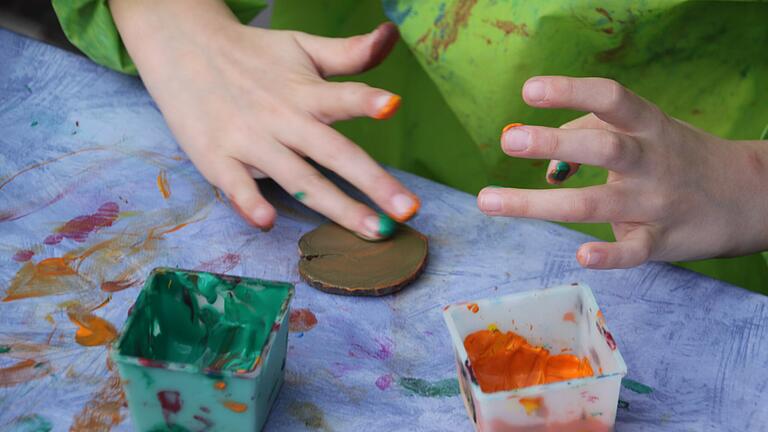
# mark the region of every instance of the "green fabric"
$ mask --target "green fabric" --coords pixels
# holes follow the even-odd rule
[[[121,40],[109,9],[108,0],[52,0],[52,4],[65,34],[70,41],[74,45],[95,62],[124,73],[135,75],[137,71]],[[241,22],[248,23],[262,10],[267,6],[264,0],[226,0],[227,4]]]
[[[556,126],[582,114],[568,111],[536,110],[524,105],[520,97],[521,84],[529,77],[542,74],[611,77],[658,104],[666,112],[717,135],[733,139],[753,139],[761,134],[768,112],[763,96],[768,89],[768,57],[763,53],[768,40],[768,4],[752,2],[717,2],[666,0],[627,2],[623,0],[564,0],[545,2],[455,0],[451,1],[383,0],[385,12],[377,0],[277,0],[272,19],[273,27],[299,30],[327,36],[347,36],[368,31],[387,18],[399,25],[403,40],[380,68],[354,78],[403,95],[402,111],[385,123],[360,118],[337,126],[380,161],[472,193],[489,184],[533,188],[549,188],[544,177],[547,162],[509,158],[499,150],[499,132],[509,122]],[[746,257],[679,264],[685,267],[768,295],[768,266],[760,253]],[[571,188],[605,181],[605,170],[585,166],[567,183]],[[564,224],[603,239],[613,240],[608,224]]]

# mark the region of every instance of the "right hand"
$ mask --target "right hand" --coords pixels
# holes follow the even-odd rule
[[[122,37],[149,91],[153,96],[180,145],[205,178],[223,191],[244,219],[254,226],[266,230],[274,225],[276,210],[259,192],[254,176],[269,176],[308,206],[366,239],[380,239],[391,234],[392,221],[345,194],[302,158],[308,157],[344,178],[368,196],[388,215],[400,222],[410,219],[419,208],[419,199],[354,143],[330,127],[330,123],[356,117],[387,118],[396,112],[400,98],[392,93],[355,82],[334,83],[324,80],[326,76],[355,74],[376,66],[388,55],[398,38],[396,26],[388,22],[368,34],[341,39],[319,37],[297,32],[261,29],[241,25],[222,2],[213,0],[190,2],[184,0],[111,0],[110,5]]]

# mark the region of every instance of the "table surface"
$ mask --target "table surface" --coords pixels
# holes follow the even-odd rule
[[[7,301],[0,303],[0,430],[131,430],[131,419],[123,403],[116,372],[108,367],[106,345],[82,346],[74,339],[78,328],[68,314],[89,311],[119,329],[149,270],[157,266],[175,266],[295,282],[297,288],[293,307],[306,310],[294,317],[316,316],[317,324],[308,330],[297,320],[290,335],[285,384],[265,428],[269,431],[472,430],[457,390],[453,354],[441,314],[442,305],[582,280],[592,287],[629,368],[617,417],[618,431],[742,431],[768,429],[764,399],[768,386],[768,298],[665,264],[651,264],[623,271],[588,271],[579,267],[573,256],[586,236],[547,222],[488,218],[476,210],[474,197],[408,174],[394,173],[423,198],[423,210],[411,225],[430,236],[430,265],[419,280],[399,294],[383,298],[352,298],[323,294],[300,281],[297,272],[297,239],[323,220],[269,183],[264,187],[281,212],[274,230],[265,234],[247,227],[195,170],[174,141],[159,112],[139,80],[103,69],[86,59],[0,30],[0,296]]]

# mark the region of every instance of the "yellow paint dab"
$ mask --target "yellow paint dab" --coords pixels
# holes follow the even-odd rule
[[[533,398],[520,398],[519,402],[525,410],[527,415],[530,415],[540,410],[543,404],[543,399],[540,397]]]
[[[222,402],[223,405],[228,409],[234,412],[238,413],[242,413],[246,411],[247,411],[247,405],[242,403],[237,402],[228,400]]]
[[[492,323],[487,326],[488,331],[494,332],[499,331],[499,330],[495,323]]]

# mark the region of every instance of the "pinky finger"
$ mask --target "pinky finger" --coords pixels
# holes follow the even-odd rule
[[[577,253],[577,259],[583,267],[594,269],[608,269],[629,268],[637,266],[646,262],[650,257],[653,244],[653,237],[649,229],[645,228],[638,228],[625,236],[622,240],[614,243],[606,242],[592,242],[583,244],[579,249]]]
[[[548,167],[546,177],[547,183],[555,185],[560,184],[575,174],[580,169],[580,164],[576,163],[556,160],[551,160]]]

